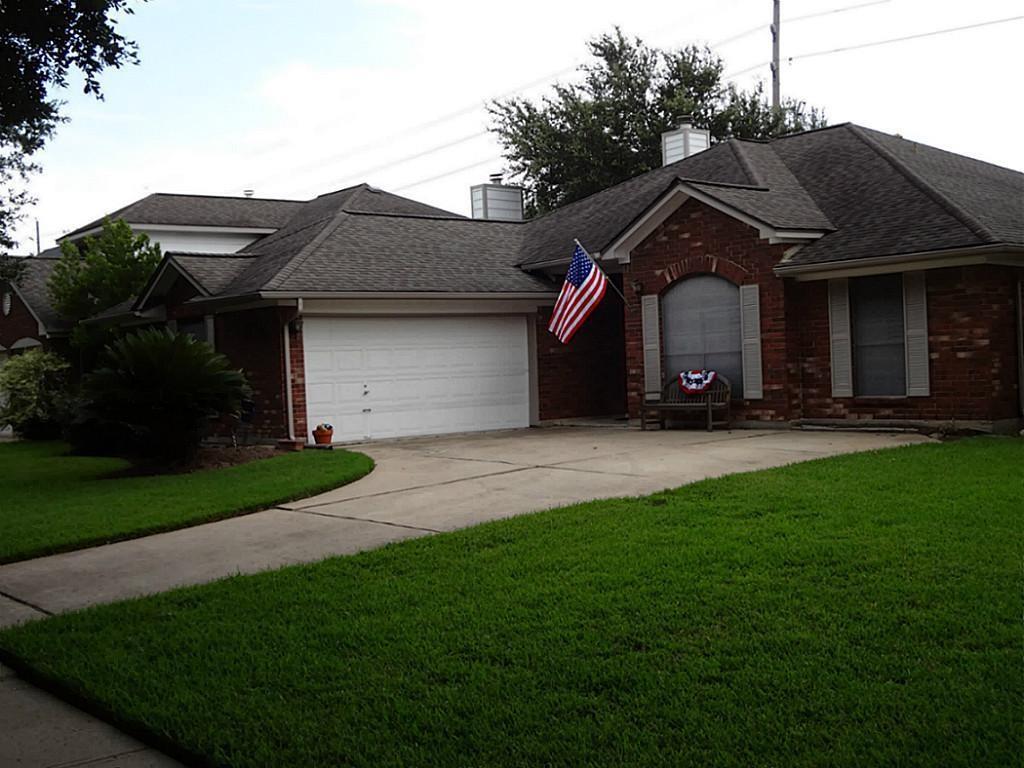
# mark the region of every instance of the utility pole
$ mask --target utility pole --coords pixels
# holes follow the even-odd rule
[[[35,223],[36,234],[36,238],[37,256],[41,254],[40,235],[40,227],[38,218],[36,218]]]
[[[778,111],[781,105],[780,90],[780,0],[773,0],[773,21],[771,26],[772,40],[772,61],[771,65],[772,79],[772,106],[773,110]]]

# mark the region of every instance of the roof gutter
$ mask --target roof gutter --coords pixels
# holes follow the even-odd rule
[[[1013,266],[1024,266],[1024,245],[1004,244],[985,244],[977,246],[869,257],[822,263],[791,264],[781,263],[774,268],[775,274],[781,277],[792,277],[804,281],[892,272],[895,266],[901,271],[914,271],[955,266],[967,266],[975,264],[991,264]]]
[[[422,299],[453,300],[464,299],[471,300],[492,299],[496,300],[519,299],[545,299],[559,296],[557,290],[549,291],[523,292],[437,292],[415,291],[372,292],[344,291],[313,291],[309,292],[277,291],[261,291],[256,295],[262,299]]]

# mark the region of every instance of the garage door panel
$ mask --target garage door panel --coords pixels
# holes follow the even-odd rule
[[[415,318],[305,318],[304,339],[307,363],[307,416],[311,425],[323,420],[335,425],[335,441],[342,441],[529,426],[529,405],[527,323],[523,317],[419,317]]]

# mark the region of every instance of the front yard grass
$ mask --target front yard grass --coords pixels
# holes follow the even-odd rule
[[[359,479],[373,468],[372,460],[362,454],[337,450],[285,454],[236,466],[176,475],[107,478],[129,464],[121,459],[69,456],[66,445],[54,442],[13,442],[0,445],[0,564],[178,528],[236,515],[314,494]]]
[[[1004,766],[1018,764],[1024,748],[1021,561],[1024,502],[1024,440],[990,438],[846,456],[707,481],[640,499],[598,501],[393,545],[376,551],[186,589],[23,625],[0,634],[3,657],[198,764],[225,766],[864,766]]]

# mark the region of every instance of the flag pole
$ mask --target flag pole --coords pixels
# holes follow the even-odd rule
[[[575,243],[587,256],[598,270],[602,272],[607,282],[620,297],[625,305],[627,302],[625,296],[614,283],[603,269],[598,264],[594,258],[580,242],[579,240],[574,238]]]

